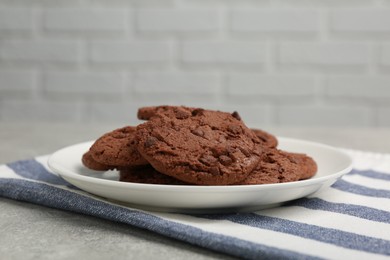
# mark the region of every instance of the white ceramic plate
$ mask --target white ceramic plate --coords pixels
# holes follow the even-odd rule
[[[279,148],[285,151],[307,153],[318,163],[318,171],[313,178],[301,181],[277,184],[220,186],[186,186],[146,184],[119,182],[117,171],[98,172],[87,169],[81,164],[81,156],[91,147],[92,142],[81,143],[61,149],[53,154],[48,161],[49,167],[70,183],[83,190],[116,202],[144,209],[175,212],[199,212],[248,211],[256,210],[273,206],[292,200],[307,196],[331,185],[344,174],[348,173],[352,167],[352,159],[345,153],[335,148],[322,144],[294,139],[284,138],[279,138]]]

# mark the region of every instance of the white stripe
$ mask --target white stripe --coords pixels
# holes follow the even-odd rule
[[[385,154],[366,152],[354,150],[350,150],[344,149],[353,159],[353,168],[361,170],[371,169],[382,172],[390,173],[390,154]]]
[[[15,173],[12,169],[5,165],[0,165],[0,178],[10,178],[23,179],[22,177],[16,174]]]
[[[314,210],[296,206],[297,207],[284,207],[265,210],[258,212],[258,215],[262,215],[267,216],[280,218],[297,222],[307,224],[344,231],[386,240],[390,240],[390,224],[372,221],[338,213]]]
[[[354,205],[364,206],[386,211],[390,213],[390,203],[389,199],[383,198],[378,198],[365,196],[346,192],[332,188],[326,189],[319,193],[310,197],[317,197],[326,201],[336,203],[344,203]]]
[[[363,186],[368,188],[375,189],[387,190],[390,191],[390,181],[386,181],[378,179],[367,177],[360,175],[352,174],[354,175],[347,175],[343,177],[344,180],[354,184]]]
[[[388,257],[340,247],[333,245],[295,236],[289,234],[256,228],[245,225],[234,223],[229,221],[204,219],[185,215],[162,213],[154,213],[152,214],[168,220],[198,228],[202,230],[219,234],[238,238],[247,241],[268,246],[305,254],[330,259],[328,258],[341,259],[388,259]]]

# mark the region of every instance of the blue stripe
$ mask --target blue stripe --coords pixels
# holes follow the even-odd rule
[[[383,180],[388,181],[390,181],[390,174],[388,173],[384,173],[372,170],[358,170],[354,169],[348,174],[355,174],[360,175],[371,178]]]
[[[24,178],[32,180],[42,181],[50,184],[66,186],[73,189],[78,189],[78,188],[67,182],[60,177],[47,170],[43,165],[36,160],[32,159],[33,160],[26,160],[18,161],[6,164],[10,168],[18,175]]]
[[[61,178],[46,170],[44,166],[42,164],[35,160],[25,160],[21,161],[18,161],[10,163],[6,165],[13,170],[16,174],[20,176],[28,179],[42,181],[55,185],[67,185],[68,183]]]
[[[384,255],[390,255],[390,241],[361,235],[353,233],[342,231],[335,229],[321,227],[278,218],[275,217],[263,216],[252,213],[247,213],[243,214],[208,215],[203,215],[200,217],[216,220],[228,220],[237,223],[253,227],[289,234],[322,242],[327,243],[346,248]]]
[[[334,203],[323,200],[319,198],[304,198],[302,199],[296,200],[284,205],[285,206],[299,206],[307,208],[316,210],[320,210],[338,213],[352,216],[373,221],[381,222],[390,224],[390,212],[386,211],[358,205],[354,205],[343,203]]]
[[[127,224],[133,225],[137,227],[153,231],[160,234],[196,245],[242,258],[251,259],[319,259],[319,258],[291,251],[254,243],[228,236],[212,233],[190,226],[163,219],[146,213],[117,206],[56,187],[41,183],[15,179],[0,179],[0,196],[18,200],[26,201],[46,206],[85,214]]]
[[[369,188],[361,185],[353,184],[342,179],[340,179],[330,187],[340,190],[360,195],[379,198],[390,198],[390,191],[386,190]]]

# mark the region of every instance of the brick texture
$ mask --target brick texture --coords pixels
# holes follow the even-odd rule
[[[369,58],[369,50],[368,46],[363,44],[335,43],[314,43],[284,43],[279,46],[280,63],[300,65],[315,65],[338,66],[342,65],[347,66],[366,66]]]
[[[280,124],[284,124],[298,126],[306,125],[309,126],[323,125],[330,126],[369,126],[373,124],[373,119],[372,117],[373,111],[369,108],[361,106],[350,106],[340,105],[326,106],[310,105],[284,106],[282,105],[277,112],[277,119]]]
[[[341,10],[333,11],[330,16],[330,26],[331,30],[349,32],[362,33],[373,32],[390,33],[390,9],[377,8],[373,9],[360,8],[356,10]]]
[[[280,97],[282,98],[287,96],[294,97],[315,95],[316,90],[314,78],[308,76],[286,75],[283,76],[251,74],[233,74],[228,77],[228,94],[235,96],[257,96]]]
[[[213,43],[195,42],[193,43],[183,43],[182,48],[181,57],[183,62],[190,63],[223,64],[227,65],[232,64],[254,65],[263,64],[265,61],[265,46],[263,43],[241,42],[228,42],[230,43],[223,42]]]
[[[81,113],[83,117],[86,122],[96,122],[113,123],[118,124],[118,128],[125,125],[135,125],[140,123],[136,116],[138,105],[134,102],[125,102],[120,100],[116,100],[116,102],[111,102],[102,100],[104,101],[91,101],[86,104]]]
[[[385,1],[366,0],[352,1],[343,0],[245,1],[164,0],[108,1],[19,1],[0,0],[0,120],[21,120],[40,121],[57,120],[73,122],[136,122],[136,111],[139,106],[166,104],[182,104],[229,111],[238,111],[250,126],[336,126],[389,127],[390,107],[390,5]]]
[[[170,58],[171,52],[169,44],[162,42],[96,42],[91,45],[90,50],[90,60],[95,63],[120,63],[124,64],[128,63],[132,64],[143,63],[154,63],[169,62]]]
[[[1,8],[0,6],[0,31],[28,31],[32,30],[34,25],[33,20],[33,11],[29,9],[25,8]]]
[[[6,121],[19,121],[21,120],[29,122],[46,121],[63,121],[61,122],[67,121],[80,122],[82,113],[82,105],[80,102],[68,101],[55,101],[33,100],[26,101],[18,100],[4,100],[1,105],[2,105],[0,113],[2,119]]]
[[[211,73],[173,73],[151,72],[141,72],[137,73],[134,85],[135,90],[137,93],[154,94],[158,93],[162,94],[167,93],[174,94],[178,92],[189,95],[194,94],[203,94],[208,95],[217,94],[219,89],[219,80],[218,75]]]
[[[32,71],[20,70],[0,70],[0,93],[4,92],[17,92],[21,91],[26,92],[32,92],[34,87],[34,74]]]
[[[329,96],[343,98],[349,98],[372,99],[383,99],[387,100],[390,99],[390,76],[385,77],[381,76],[382,77],[376,76],[377,77],[369,76],[340,76],[338,77],[333,77],[329,78],[327,88],[327,92]]]
[[[67,62],[79,62],[81,55],[81,51],[80,46],[77,42],[73,41],[45,40],[24,40],[26,41],[18,40],[5,41],[1,44],[0,55],[0,59],[6,61],[34,62]]]
[[[390,66],[390,44],[385,44],[387,45],[383,45],[380,51],[380,56],[379,60],[382,65]]]
[[[83,9],[71,8],[64,9],[54,8],[46,10],[43,14],[43,25],[46,30],[55,31],[67,31],[84,32],[88,31],[97,32],[115,32],[120,31],[125,32],[128,23],[126,10],[120,9],[111,9],[107,8],[103,9],[89,9],[85,8]]]
[[[218,14],[216,11],[205,9],[207,10],[187,9],[184,10],[180,9],[175,10],[169,9],[154,9],[152,10],[145,9],[137,11],[136,22],[138,31],[155,32],[175,32],[188,33],[208,31],[216,31],[218,28]]]
[[[46,92],[56,94],[67,93],[82,94],[89,96],[99,94],[103,94],[120,95],[125,92],[125,78],[121,73],[97,72],[48,72],[44,74],[44,79],[43,86]]]
[[[272,9],[264,8],[266,9],[255,10],[251,9],[245,10],[233,10],[231,16],[231,27],[233,31],[245,32],[278,33],[301,33],[306,32],[318,33],[319,25],[319,14],[317,11],[307,10],[289,10],[276,8]]]

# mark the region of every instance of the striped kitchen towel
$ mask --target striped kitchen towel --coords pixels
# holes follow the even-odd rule
[[[19,161],[0,166],[0,196],[89,215],[136,226],[212,250],[223,252],[238,257],[252,259],[282,258],[293,259],[315,259],[319,258],[336,259],[389,259],[390,255],[390,154],[378,154],[356,151],[346,150],[354,159],[354,168],[349,174],[345,175],[329,188],[321,192],[302,199],[296,200],[280,207],[249,213],[243,213],[199,215],[154,212],[136,209],[112,203],[76,188],[49,170],[47,164],[48,155],[29,160]]]

